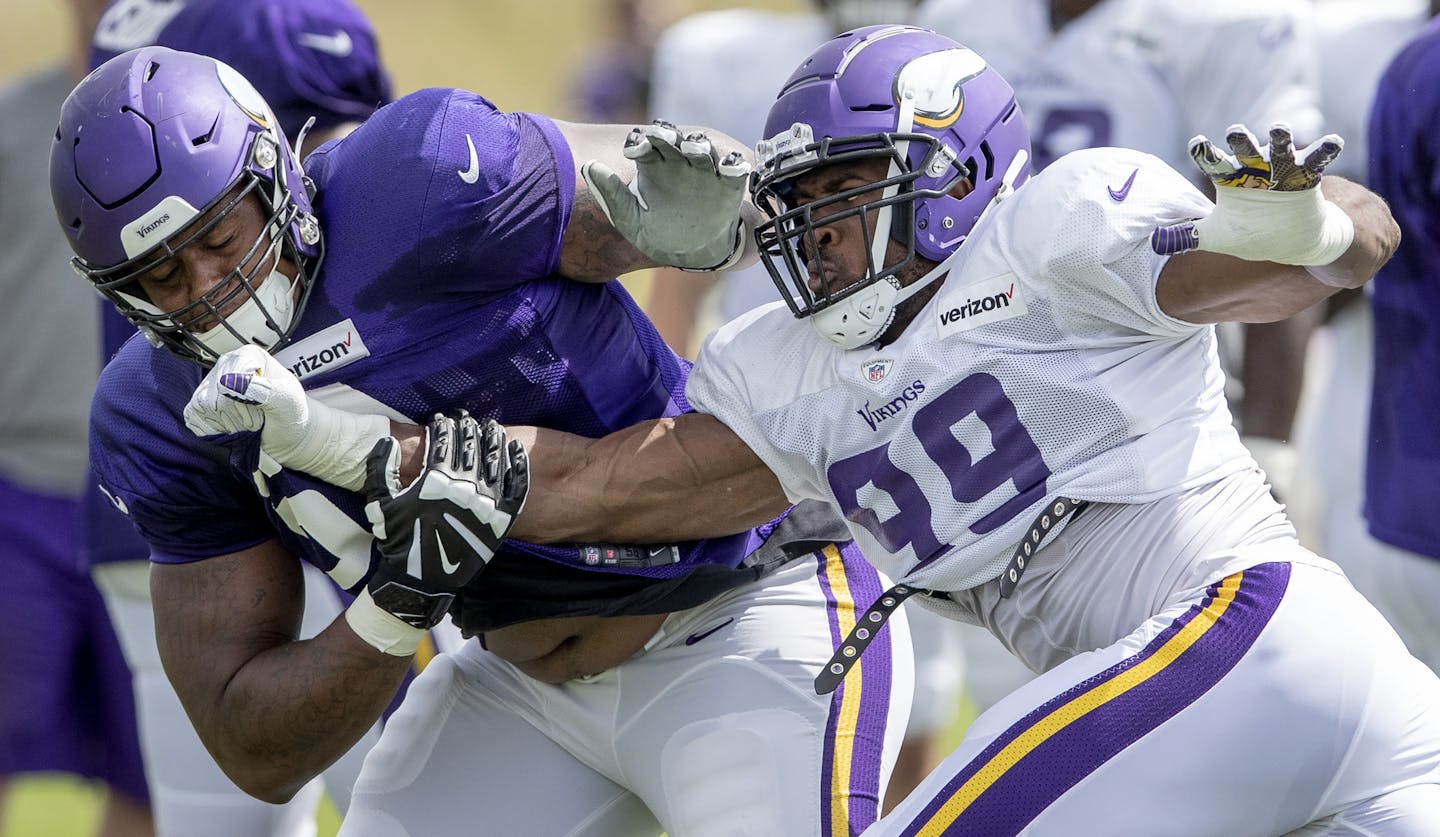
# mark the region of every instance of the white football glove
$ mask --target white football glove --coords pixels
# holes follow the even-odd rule
[[[310,398],[296,376],[261,347],[246,344],[221,356],[192,395],[183,412],[186,425],[199,437],[259,431],[262,451],[282,466],[309,474],[330,483],[351,490],[359,490],[364,483],[366,458],[377,441],[390,435],[389,420],[381,416],[363,416],[332,408]]]
[[[702,131],[681,137],[675,124],[658,121],[631,131],[622,153],[636,163],[636,177],[627,185],[614,170],[599,160],[589,160],[580,171],[590,190],[615,229],[644,254],[658,263],[695,271],[721,270],[734,266],[745,255],[747,233],[740,216],[751,166],[738,151],[717,159],[712,143]]]
[[[1262,146],[1244,125],[1231,125],[1225,137],[1233,153],[1224,152],[1202,134],[1191,139],[1188,152],[1204,174],[1216,185],[1215,209],[1205,218],[1157,228],[1151,236],[1152,248],[1161,255],[1172,255],[1195,249],[1232,255],[1242,259],[1304,266],[1325,265],[1337,260],[1349,247],[1354,237],[1354,224],[1342,209],[1325,199],[1320,187],[1323,170],[1340,154],[1344,140],[1331,133],[1297,152],[1289,126],[1278,122],[1270,130],[1270,144]]]

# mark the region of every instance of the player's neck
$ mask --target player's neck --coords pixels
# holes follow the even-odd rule
[[[1050,4],[1050,15],[1051,31],[1058,32],[1065,26],[1087,12],[1100,2],[1100,0],[1052,0]]]

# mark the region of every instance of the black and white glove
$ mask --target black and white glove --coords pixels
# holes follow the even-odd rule
[[[456,591],[465,586],[493,556],[524,505],[529,485],[528,457],[520,441],[507,441],[503,426],[492,420],[481,425],[464,410],[452,416],[436,415],[427,428],[424,470],[408,487],[399,485],[399,446],[391,436],[377,443],[367,462],[365,484],[366,514],[378,543],[381,560],[366,587],[372,603],[412,628],[422,631],[434,626],[446,615]],[[390,643],[383,637],[376,647]]]
[[[1202,135],[1191,139],[1188,153],[1216,188],[1215,210],[1205,218],[1157,228],[1151,236],[1152,248],[1161,255],[1172,255],[1196,249],[1236,256],[1247,260],[1309,266],[1330,264],[1347,250],[1354,238],[1354,223],[1344,211],[1324,197],[1320,187],[1322,174],[1343,149],[1343,139],[1332,133],[1297,151],[1289,127],[1279,122],[1270,129],[1268,145],[1259,145],[1255,136],[1242,124],[1232,125],[1227,132],[1228,154]]]
[[[625,157],[636,162],[636,176],[628,185],[609,165],[594,159],[582,165],[581,175],[614,228],[644,254],[658,263],[695,271],[724,270],[737,264],[745,253],[747,232],[740,213],[752,167],[740,152],[733,151],[719,159],[709,138],[702,131],[681,136],[675,124],[658,121],[630,131],[623,150]]]

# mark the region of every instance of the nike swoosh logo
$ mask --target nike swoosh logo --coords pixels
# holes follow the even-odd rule
[[[685,641],[685,646],[693,645],[701,641],[725,627],[735,620],[731,617],[718,625],[705,631],[690,635]]]
[[[302,33],[299,40],[302,45],[323,53],[340,58],[349,57],[353,50],[353,43],[347,31],[341,30],[333,35],[327,35],[315,33]]]
[[[1122,202],[1127,198],[1138,172],[1138,167],[1131,174],[1118,191],[1111,187],[1107,187],[1110,197],[1117,202]]]
[[[479,175],[479,165],[477,152],[471,137],[467,132],[466,138],[469,154],[469,164],[467,168],[463,170],[457,170],[457,173],[462,181],[468,184],[474,184],[478,181]]]
[[[447,575],[454,575],[460,570],[461,564],[450,559],[445,549],[443,540],[436,538],[436,544],[439,554],[442,567],[444,571]]]
[[[103,484],[97,483],[97,486],[103,494],[107,497],[117,510],[124,514],[129,515],[129,511],[127,506],[123,499],[109,491]]]

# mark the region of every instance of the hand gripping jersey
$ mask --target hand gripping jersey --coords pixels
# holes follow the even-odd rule
[[[380,111],[346,139],[323,146],[308,159],[327,250],[295,337],[274,354],[300,377],[312,396],[333,406],[418,423],[439,410],[460,408],[507,423],[543,425],[594,437],[645,419],[684,412],[685,363],[668,350],[618,283],[585,284],[555,274],[574,189],[573,161],[564,139],[550,121],[540,116],[502,113],[474,93],[434,89],[413,94]],[[188,562],[240,550],[277,536],[292,553],[318,566],[347,589],[362,583],[372,564],[372,541],[360,496],[260,461],[257,433],[202,441],[185,428],[181,411],[203,374],[202,368],[137,339],[129,341],[103,373],[91,414],[94,467],[106,492],[132,517],[159,562]],[[652,607],[654,612],[687,607],[715,592],[678,590],[691,578],[736,567],[765,532],[637,554],[509,544],[475,585],[531,605],[524,618],[554,616],[599,606],[567,587],[564,580],[604,572],[631,582],[624,590],[609,589],[604,607]],[[551,565],[561,578],[533,569]],[[505,567],[529,567],[512,578]]]
[[[819,338],[781,304],[764,307],[718,330],[703,349],[687,390],[692,405],[725,421],[775,471],[791,499],[818,498],[838,504],[866,557],[893,578],[924,589],[963,590],[995,578],[1047,497],[1132,503],[1154,500],[1254,466],[1230,423],[1211,327],[1184,323],[1162,313],[1155,298],[1155,281],[1166,260],[1150,250],[1149,237],[1155,226],[1205,215],[1211,206],[1181,175],[1152,156],[1121,149],[1094,149],[1068,155],[989,210],[953,258],[944,285],[894,344],[844,351]]]

